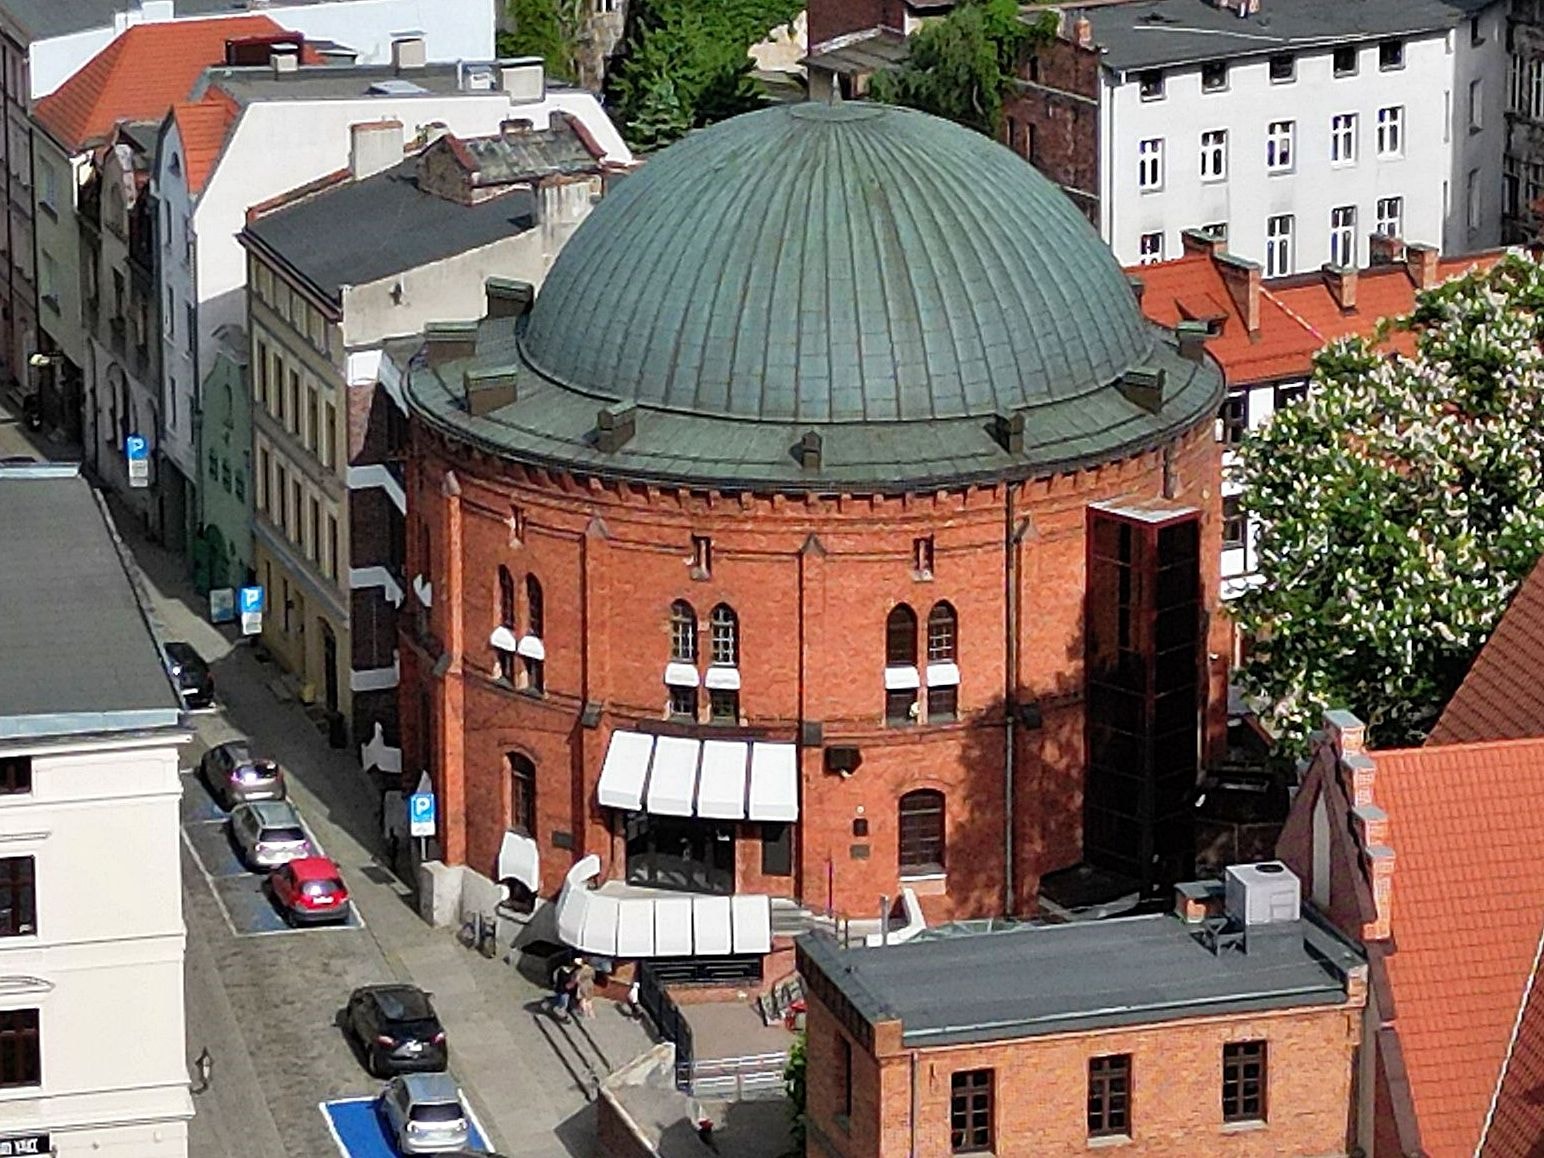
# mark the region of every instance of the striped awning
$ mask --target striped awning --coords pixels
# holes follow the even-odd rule
[[[597,799],[604,806],[663,815],[692,816],[715,819],[794,822],[799,818],[797,749],[791,743],[661,736],[621,729],[612,734],[600,776]]]

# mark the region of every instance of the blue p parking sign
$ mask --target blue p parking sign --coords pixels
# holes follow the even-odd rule
[[[137,434],[130,434],[125,438],[124,447],[129,483],[133,488],[143,488],[149,486],[149,452],[147,439]]]
[[[258,635],[262,629],[262,617],[265,605],[265,595],[263,586],[247,586],[239,589],[237,600],[239,616],[243,635]]]
[[[419,838],[435,836],[436,824],[436,801],[433,793],[415,793],[409,796],[409,833],[411,837]]]

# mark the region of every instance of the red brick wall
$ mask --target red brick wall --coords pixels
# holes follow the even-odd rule
[[[1067,191],[1079,208],[1097,225],[1099,182],[1099,54],[1059,37],[1036,49],[1019,71],[1019,83],[1003,103],[1003,131],[1005,143],[1036,166],[1046,176]]]
[[[853,1117],[845,1127],[836,1120],[842,1089],[835,1038],[844,1032],[818,998],[808,999],[809,1054],[807,1107],[811,1120],[809,1154],[847,1158],[878,1158],[915,1153],[920,1158],[949,1156],[950,1074],[989,1067],[995,1071],[995,1154],[1000,1158],[1042,1158],[1086,1154],[1091,1147],[1086,1131],[1087,1064],[1090,1057],[1122,1053],[1132,1055],[1131,1141],[1120,1153],[1168,1158],[1278,1158],[1283,1155],[1328,1155],[1345,1153],[1353,1053],[1360,1031],[1360,1008],[1330,1007],[1172,1022],[1145,1027],[1040,1037],[999,1044],[918,1051],[915,1147],[912,1151],[911,1055],[904,1052],[878,1060],[854,1045]],[[1267,1122],[1263,1125],[1228,1126],[1221,1120],[1221,1049],[1226,1042],[1261,1039],[1268,1042]]]
[[[807,905],[866,917],[898,889],[897,798],[916,787],[940,788],[947,797],[947,881],[922,901],[930,919],[1003,911],[1004,488],[983,487],[904,498],[743,498],[581,484],[452,450],[415,429],[414,480],[410,484],[409,577],[422,568],[417,520],[428,519],[435,570],[431,633],[447,643],[464,623],[464,649],[442,681],[430,681],[444,713],[464,694],[465,725],[443,728],[439,760],[450,776],[463,775],[467,810],[443,807],[446,828],[470,864],[489,872],[510,814],[505,752],[522,751],[538,768],[538,836],[543,850],[543,888],[556,891],[571,860],[585,852],[599,853],[608,875],[621,875],[622,839],[594,797],[610,730],[665,715],[670,603],[688,599],[699,616],[704,668],[711,607],[724,600],[738,611],[741,631],[741,711],[749,727],[793,741],[800,720],[821,721],[826,743],[857,745],[863,767],[849,779],[825,772],[818,749],[803,752],[801,814],[793,878],[762,878],[756,825],[741,826],[737,887],[802,897]],[[1021,699],[1039,698],[1044,725],[1018,734],[1016,911],[1031,908],[1041,873],[1080,858],[1084,512],[1091,501],[1158,496],[1165,471],[1158,451],[1094,470],[1017,487],[1015,520],[1019,522],[1019,670],[1012,681]],[[905,600],[923,621],[936,600],[949,600],[959,615],[960,723],[889,729],[883,725],[884,622],[893,604]],[[539,577],[545,594],[546,695],[538,700],[494,682],[498,566],[508,567],[522,591],[526,574]],[[1207,606],[1216,606],[1218,455],[1209,424],[1198,428],[1173,450],[1176,498],[1205,511]],[[406,753],[413,757],[422,666],[404,660],[401,700]],[[692,534],[712,536],[712,576],[692,579],[686,559]],[[448,511],[459,508],[464,580],[457,590],[448,563]],[[932,533],[936,542],[934,578],[913,575],[913,539]],[[1223,728],[1222,666],[1215,665],[1211,726]],[[585,702],[605,703],[601,727],[580,727]],[[1217,616],[1212,651],[1223,654],[1226,625]],[[552,844],[552,833],[572,834],[572,852]],[[412,635],[412,595],[404,606],[404,636]],[[518,507],[523,536],[512,538],[510,512]],[[453,471],[459,495],[447,498],[443,479]],[[867,837],[854,837],[852,821],[865,819]]]
[[[812,49],[838,36],[880,27],[903,31],[905,26],[905,7],[901,0],[811,0],[807,7],[808,42]]]

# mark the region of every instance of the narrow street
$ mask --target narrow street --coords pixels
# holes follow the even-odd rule
[[[279,671],[233,631],[208,624],[205,605],[183,576],[182,562],[146,540],[133,519],[119,515],[119,528],[140,566],[145,601],[161,638],[188,640],[209,663],[216,681],[218,709],[191,716],[197,733],[181,764],[190,773],[209,746],[237,736],[250,737],[259,753],[278,759],[289,773],[290,794],[318,843],[341,867],[362,924],[355,928],[255,929],[231,897],[247,886],[222,880],[214,833],[219,819],[200,780],[185,774],[182,874],[187,929],[186,984],[189,1065],[206,1048],[213,1062],[210,1089],[197,1095],[190,1151],[199,1158],[234,1158],[281,1153],[322,1157],[340,1152],[318,1105],[326,1100],[373,1095],[380,1084],[367,1075],[335,1018],[353,987],[395,980],[415,983],[432,993],[451,1045],[451,1069],[495,1149],[511,1158],[588,1157],[595,1152],[592,1100],[595,1081],[645,1050],[651,1041],[643,1028],[603,1001],[590,1022],[561,1025],[540,1011],[545,993],[501,958],[486,959],[460,945],[452,930],[431,929],[416,915],[408,888],[380,864],[380,821],[375,793],[350,751],[333,750],[284,689]],[[0,456],[33,453],[47,458],[50,448],[29,438],[7,411],[0,410]]]

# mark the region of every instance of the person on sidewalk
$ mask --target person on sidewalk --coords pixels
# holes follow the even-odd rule
[[[551,1008],[554,1015],[558,1020],[566,1021],[570,1016],[569,1012],[572,1005],[577,987],[578,966],[582,963],[583,958],[577,958],[572,962],[558,966],[553,975],[553,996],[551,1002]]]
[[[575,989],[579,1014],[586,1018],[591,1018],[595,1015],[593,1001],[596,988],[596,969],[581,957],[576,962]]]

